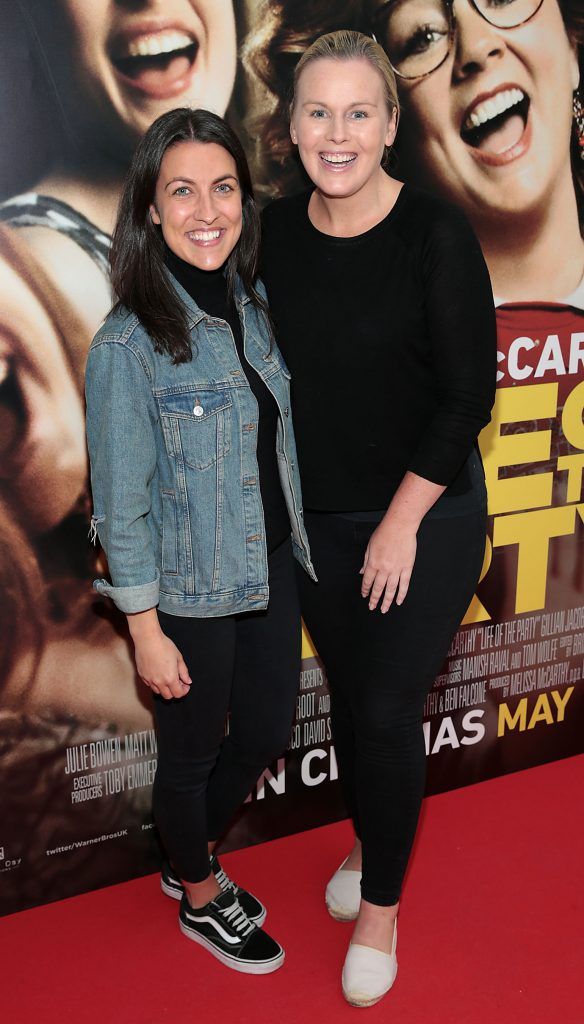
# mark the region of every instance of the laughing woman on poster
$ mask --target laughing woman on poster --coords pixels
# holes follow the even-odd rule
[[[387,3],[378,4],[373,26],[397,73],[403,110],[408,115],[400,139],[400,163],[408,179],[438,192],[464,209],[479,237],[489,268],[495,294],[500,300],[558,302],[575,292],[581,282],[584,268],[584,245],[579,227],[578,205],[584,201],[584,114],[580,92],[579,44],[584,35],[584,17],[570,0],[519,0],[494,6],[482,0],[449,4],[441,0],[431,0],[430,5]],[[421,45],[413,46],[430,14],[434,30]]]
[[[388,3],[377,5],[374,28],[396,71],[405,118],[399,144],[400,170],[410,180],[459,205],[471,222],[483,249],[493,284],[497,308],[499,405],[504,416],[523,421],[505,425],[504,430],[525,431],[522,412],[508,412],[523,386],[534,386],[530,430],[552,431],[549,451],[538,456],[537,480],[554,480],[552,493],[525,500],[525,509],[538,504],[558,507],[580,498],[580,488],[570,483],[566,494],[566,468],[582,449],[581,434],[567,428],[563,408],[584,377],[578,348],[584,327],[584,113],[580,84],[584,35],[584,13],[573,0],[521,0],[492,6],[483,0],[449,3],[433,0],[429,5]],[[546,576],[530,583],[529,610],[566,608],[582,603],[584,576],[582,533],[577,516],[572,530],[551,540]],[[497,543],[497,518],[493,526],[493,559],[480,593],[490,616],[500,621],[526,610],[513,545]],[[498,464],[497,437],[500,425],[484,437],[489,495],[493,515],[513,511],[497,481],[517,471]],[[435,30],[420,46],[411,46],[431,13]],[[542,387],[558,389],[553,409],[541,410]]]
[[[280,946],[260,929],[267,912],[259,901],[227,879],[214,854],[215,844],[263,769],[287,746],[300,670],[300,619],[293,568],[293,552],[313,576],[302,516],[294,440],[289,414],[289,377],[272,337],[268,311],[256,274],[259,245],[259,220],[244,152],[234,132],[216,114],[182,108],[159,117],[141,140],[127,179],[112,247],[112,281],[117,304],[92,343],[86,369],[87,424],[96,529],[107,556],[113,584],[100,579],[95,585],[127,615],[139,675],[153,692],[160,753],[154,788],[154,815],[172,864],[163,869],[163,891],[181,900],[180,928],[229,967],[248,973],[267,973],[279,968],[285,956]],[[229,734],[223,739],[226,714],[230,713]]]
[[[489,420],[495,385],[495,323],[490,281],[479,246],[466,220],[453,206],[392,178],[384,168],[397,131],[398,107],[395,79],[383,50],[373,40],[352,31],[321,36],[302,56],[295,73],[290,133],[315,188],[294,198],[280,200],[265,209],[263,273],[281,344],[293,374],[293,401],[308,531],[319,581],[300,580],[302,611],[331,686],[333,734],[343,789],[356,833],[355,847],[328,884],[325,900],[333,917],[357,921],[343,968],[343,989],[348,1002],[364,1006],[376,1002],[392,986],[396,973],[396,921],[403,879],[416,828],[424,786],[425,764],[422,718],[425,699],[474,591],[484,554],[486,530],[486,494],[476,435]]]
[[[21,192],[0,205],[0,219],[21,231],[47,274],[72,304],[85,329],[77,338],[83,366],[89,341],[109,307],[108,252],[124,177],[137,142],[157,116],[179,106],[203,107],[223,115],[230,104],[237,70],[237,26],[233,0],[91,0],[22,0],[10,14],[4,40],[3,63],[19,62],[8,79],[21,80],[23,48],[33,88],[32,102],[15,121],[13,104],[1,114],[10,152],[24,151],[22,167],[17,156],[4,170]],[[0,180],[0,191],[6,196],[7,181]],[[29,181],[31,189],[22,192],[22,182]],[[37,172],[31,181],[31,166]]]

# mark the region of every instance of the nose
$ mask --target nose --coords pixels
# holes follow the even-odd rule
[[[456,77],[465,78],[484,69],[490,61],[501,57],[505,49],[503,31],[490,24],[473,8],[469,0],[458,0],[455,6],[456,28],[454,63],[454,73]]]
[[[202,193],[197,197],[197,201],[193,212],[195,219],[201,221],[206,224],[210,224],[217,218],[217,208],[214,193]]]
[[[339,112],[332,115],[327,126],[327,140],[337,145],[346,141],[347,133],[346,124],[343,113]]]

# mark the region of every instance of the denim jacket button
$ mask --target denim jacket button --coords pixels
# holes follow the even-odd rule
[[[201,417],[204,413],[203,407],[202,407],[198,401],[194,406],[193,411],[194,416],[199,417]]]
[[[289,409],[287,406],[284,410],[284,414],[287,418],[289,415]]]

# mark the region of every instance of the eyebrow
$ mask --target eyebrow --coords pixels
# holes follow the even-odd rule
[[[198,184],[195,180],[185,176],[175,176],[166,183],[165,188],[166,189],[172,184],[176,182],[182,182],[194,185]],[[233,180],[237,182],[238,180],[236,176],[230,173],[225,174],[220,176],[212,181],[210,185],[215,185],[220,183],[229,179]]]
[[[356,101],[348,105],[347,109],[350,109],[354,107],[359,107],[370,106],[375,107],[378,105],[369,101]],[[311,100],[306,100],[303,106],[313,105],[317,105],[326,107],[328,105],[325,101]]]

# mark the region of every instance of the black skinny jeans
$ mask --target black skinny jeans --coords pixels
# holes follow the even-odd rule
[[[302,614],[326,670],[331,692],[332,727],[341,784],[350,816],[363,847],[362,897],[375,905],[390,906],[398,901],[418,821],[425,782],[425,750],[422,724],[424,701],[449,649],[450,642],[466,611],[478,580],[485,548],[486,514],[481,511],[450,518],[423,520],[418,533],[418,550],[408,593],[402,606],[392,605],[387,614],[368,610],[368,601],[360,596],[360,570],[367,543],[378,523],[349,520],[333,513],[304,513],[318,585],[298,574]]]
[[[181,878],[192,883],[203,881],[209,875],[208,843],[218,839],[266,766],[284,751],[289,740],[300,674],[301,625],[291,543],[288,539],[268,557],[270,596],[268,610],[218,618],[178,617],[159,612],[161,627],[181,651],[193,681],[188,695],[168,701],[155,695],[154,702],[158,741],[158,766],[153,789],[153,813],[170,860]],[[228,736],[224,736],[226,717],[230,711]]]

